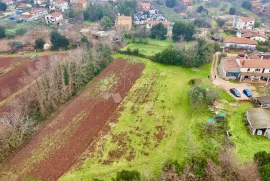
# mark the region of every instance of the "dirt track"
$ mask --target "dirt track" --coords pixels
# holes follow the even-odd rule
[[[120,59],[116,60],[100,74],[93,81],[81,94],[68,104],[62,107],[59,111],[43,128],[40,132],[33,137],[25,147],[16,154],[7,160],[0,168],[3,172],[2,175],[2,179],[15,180],[22,180],[29,177],[36,178],[40,178],[44,181],[49,181],[56,180],[62,175],[69,170],[76,161],[79,156],[93,141],[99,132],[110,118],[115,115],[115,110],[119,104],[109,95],[119,93],[121,98],[124,98],[142,72],[144,65],[142,64],[131,64],[124,60]]]

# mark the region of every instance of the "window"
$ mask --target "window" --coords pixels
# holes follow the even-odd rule
[[[250,70],[248,67],[247,71],[249,72]]]
[[[256,72],[260,72],[260,69],[255,69]]]

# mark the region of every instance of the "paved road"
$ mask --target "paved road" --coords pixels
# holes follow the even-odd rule
[[[256,91],[256,87],[251,84],[247,83],[233,83],[225,80],[219,77],[217,70],[218,66],[218,58],[221,53],[219,52],[218,52],[213,55],[213,58],[211,70],[211,75],[213,84],[221,87],[225,90],[233,97],[238,100],[247,99],[247,97],[242,93],[243,91],[243,89],[247,88],[252,92],[253,96],[258,96],[257,92]],[[241,98],[237,98],[230,93],[229,89],[231,89],[232,88],[236,88],[241,94]],[[216,79],[214,79],[214,77],[216,74]]]

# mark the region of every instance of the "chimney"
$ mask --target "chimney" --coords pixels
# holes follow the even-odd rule
[[[261,60],[263,60],[263,53],[261,56]]]

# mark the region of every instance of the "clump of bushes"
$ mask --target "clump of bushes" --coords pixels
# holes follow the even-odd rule
[[[196,105],[205,104],[209,105],[213,103],[213,102],[219,98],[220,93],[217,89],[211,88],[206,88],[200,85],[194,85],[188,92],[188,96],[189,94],[190,101],[192,105]]]
[[[260,151],[262,152],[257,152],[254,156],[254,160],[258,163],[259,167],[259,169],[258,169],[261,176],[263,180],[264,181],[269,181],[270,179],[270,153],[268,153],[265,151]]]
[[[140,56],[144,57],[144,55],[140,54],[139,49],[136,49],[132,50],[128,47],[126,50],[122,51],[120,51],[121,53],[131,55]]]
[[[5,34],[6,38],[10,39],[15,37],[16,35],[16,34],[15,30],[6,30]]]

